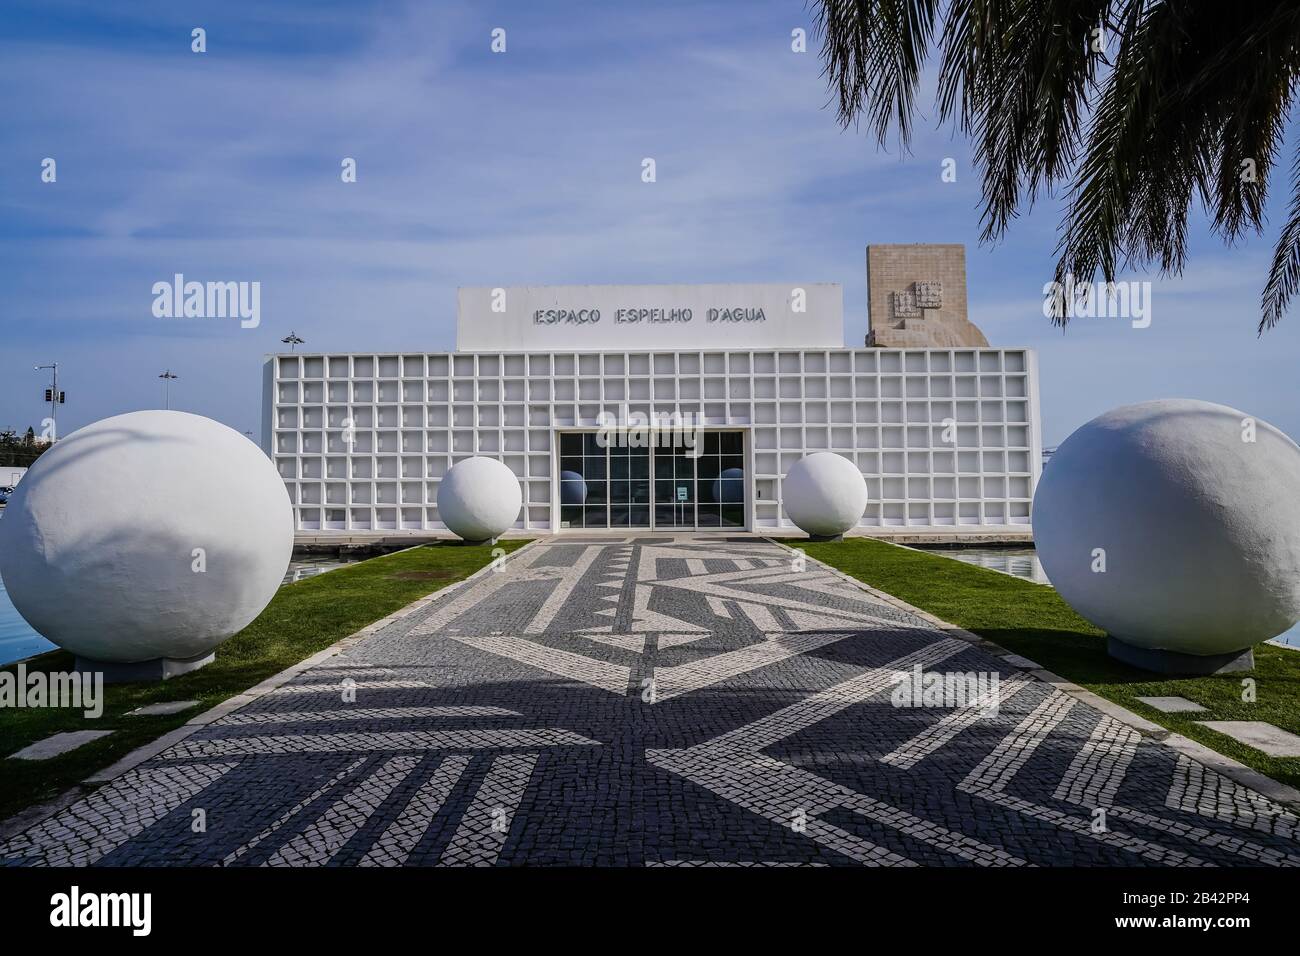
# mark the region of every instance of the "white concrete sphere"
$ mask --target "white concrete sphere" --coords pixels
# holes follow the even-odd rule
[[[1230,407],[1194,400],[1170,399],[1120,407],[1087,422],[1062,443],[1045,468],[1033,503],[1032,522],[1037,551],[1047,577],[1063,598],[1084,617],[1128,645],[1204,656],[1240,651],[1283,632],[1300,618],[1300,447],[1280,430]],[[1097,572],[1096,548],[1104,550],[1105,572]]]
[[[286,572],[293,548],[292,508],[282,479],[264,453],[243,435],[209,418],[176,411],[152,410],[113,416],[75,431],[37,459],[16,489],[0,522],[0,576],[17,610],[44,637],[85,659],[132,664],[162,658],[182,660],[202,656],[250,623],[274,596]]]
[[[437,500],[439,515],[447,528],[465,540],[473,542],[494,538],[514,525],[522,505],[522,494],[519,479],[499,460],[483,457],[473,457],[456,463],[440,481]]]
[[[861,518],[868,502],[868,494],[864,478],[854,463],[839,455],[829,452],[818,452],[802,458],[791,467],[782,484],[782,497],[787,514],[796,525],[810,535],[835,536],[853,528]]]

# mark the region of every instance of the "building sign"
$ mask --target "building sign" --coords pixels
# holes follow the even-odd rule
[[[843,309],[841,285],[828,283],[609,286],[470,287],[458,289],[457,349],[464,351],[521,351],[655,349],[843,348]]]

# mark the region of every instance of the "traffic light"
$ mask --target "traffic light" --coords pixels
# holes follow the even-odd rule
[[[65,404],[66,394],[64,391],[60,390],[58,394],[58,404]]]
[[[44,401],[48,403],[53,400],[52,389],[46,388],[44,391]]]

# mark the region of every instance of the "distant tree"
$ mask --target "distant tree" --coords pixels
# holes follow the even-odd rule
[[[941,123],[955,118],[962,132],[972,137],[983,189],[983,242],[1001,238],[1012,219],[1044,193],[1063,185],[1068,200],[1057,248],[1056,281],[1092,282],[1098,270],[1110,282],[1119,268],[1156,264],[1164,274],[1181,274],[1185,263],[1188,210],[1197,199],[1211,218],[1212,229],[1228,246],[1263,227],[1267,188],[1300,75],[1300,3],[1288,0],[1242,0],[1226,5],[1199,0],[817,0],[825,74],[838,102],[839,119],[846,128],[865,118],[882,146],[893,128],[906,148],[916,110],[915,95],[923,68],[932,51],[938,55],[937,116]],[[1289,214],[1275,247],[1261,302],[1260,332],[1278,323],[1300,286],[1300,159],[1297,155]]]
[[[0,466],[27,467],[52,446],[48,443],[37,443],[33,427],[29,427],[21,436],[12,427],[0,431]]]

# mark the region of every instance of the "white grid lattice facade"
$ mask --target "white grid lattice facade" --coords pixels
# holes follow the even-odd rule
[[[830,450],[854,461],[864,475],[871,500],[859,524],[865,528],[1027,527],[1041,459],[1036,355],[1025,349],[837,349],[792,350],[286,354],[268,357],[264,371],[263,445],[284,478],[302,531],[441,531],[436,502],[439,481],[455,462],[476,454],[500,459],[520,478],[524,503],[516,528],[560,531],[558,436],[567,431],[595,429],[601,412],[698,415],[706,428],[741,430],[745,437],[745,526],[756,531],[793,528],[781,504],[782,477],[803,454]]]

